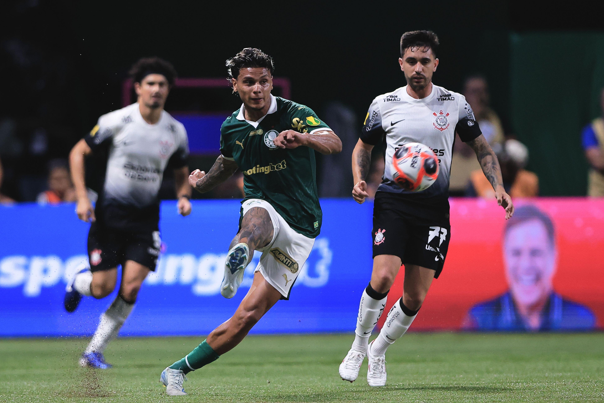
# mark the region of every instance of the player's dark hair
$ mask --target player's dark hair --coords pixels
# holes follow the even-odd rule
[[[259,49],[255,48],[245,48],[232,58],[226,60],[226,64],[228,75],[227,80],[237,79],[239,75],[240,69],[245,68],[256,68],[254,67],[267,68],[272,76],[274,73],[274,63],[272,57],[266,54]]]
[[[158,57],[150,57],[148,58],[142,58],[135,63],[130,69],[129,74],[132,79],[135,83],[141,83],[146,76],[150,74],[160,74],[164,76],[171,87],[174,83],[175,79],[178,76],[176,71],[171,63]]]
[[[432,52],[436,57],[438,49],[439,44],[439,40],[437,35],[432,31],[422,30],[413,31],[405,32],[402,36],[400,42],[400,53],[402,58],[406,49],[414,47],[427,47],[431,48]]]
[[[535,206],[530,204],[521,206],[515,209],[514,214],[506,223],[504,231],[504,237],[509,231],[513,227],[531,220],[537,220],[541,222],[545,228],[551,248],[555,248],[555,231],[553,223],[550,217]]]

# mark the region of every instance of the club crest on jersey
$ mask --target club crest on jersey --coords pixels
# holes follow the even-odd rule
[[[446,130],[449,126],[448,118],[449,114],[450,113],[444,113],[441,109],[438,114],[434,112],[433,114],[436,118],[434,123],[433,124],[436,129],[440,131],[442,131]]]
[[[385,240],[385,236],[384,234],[386,230],[384,229],[385,230],[378,229],[378,230],[375,234],[374,243],[375,245],[379,245],[383,243]]]
[[[96,266],[101,263],[102,260],[101,256],[102,250],[98,249],[95,249],[91,252],[90,257],[90,263],[92,266]]]
[[[279,133],[275,130],[271,130],[267,132],[266,132],[264,136],[264,142],[267,147],[272,150],[278,149],[277,148],[277,147],[274,143],[275,138],[277,137]]]
[[[167,158],[170,154],[170,150],[172,147],[173,143],[167,140],[165,141],[160,141],[160,156],[163,158]]]

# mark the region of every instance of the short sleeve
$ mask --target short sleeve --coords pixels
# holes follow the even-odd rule
[[[94,152],[100,148],[108,145],[111,141],[115,131],[103,123],[103,119],[101,117],[97,123],[91,131],[84,136],[85,141],[91,149]]]
[[[464,96],[460,96],[458,122],[456,126],[456,131],[459,135],[460,139],[464,142],[468,142],[473,140],[482,134],[478,123],[475,118],[472,108],[466,100]]]
[[[370,106],[368,111],[361,131],[360,138],[364,143],[372,145],[376,145],[381,142],[384,137],[385,132],[382,126],[382,119],[381,114],[378,103],[376,97]]]
[[[297,131],[302,132],[306,132],[311,134],[316,131],[321,129],[325,129],[332,130],[325,122],[321,120],[313,110],[305,106],[293,104],[290,110],[294,111],[290,116],[292,120],[292,128]]]
[[[591,124],[589,124],[583,129],[582,136],[582,141],[583,149],[586,150],[589,148],[595,147],[599,147],[598,141],[594,130]]]

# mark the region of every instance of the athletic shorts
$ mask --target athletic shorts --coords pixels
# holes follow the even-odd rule
[[[380,255],[392,255],[400,257],[403,264],[410,264],[422,266],[436,271],[435,278],[439,276],[443,268],[451,235],[449,219],[433,219],[419,218],[401,210],[397,205],[402,202],[391,197],[376,197],[374,204],[373,227],[372,233],[373,243],[373,257]]]
[[[280,292],[283,299],[289,299],[290,291],[312,250],[315,240],[307,237],[293,230],[268,202],[260,199],[249,199],[242,204],[242,217],[249,209],[259,207],[268,211],[273,225],[274,234],[270,244],[258,251],[263,253],[255,271],[260,272],[267,282]]]
[[[159,231],[136,232],[130,231],[123,231],[103,228],[102,230],[96,223],[92,223],[90,229],[88,237],[88,252],[90,267],[92,272],[112,269],[124,264],[128,260],[134,261],[148,268],[152,271],[156,271],[155,270],[161,247],[161,241]]]

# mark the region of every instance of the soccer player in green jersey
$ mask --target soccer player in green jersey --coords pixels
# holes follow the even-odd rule
[[[207,192],[230,177],[239,168],[243,172],[245,197],[242,203],[239,231],[231,242],[225,265],[224,278],[221,287],[221,294],[228,299],[234,296],[242,280],[245,268],[252,258],[254,251],[263,253],[255,271],[252,285],[233,316],[210,333],[207,339],[186,356],[163,371],[160,380],[167,388],[167,395],[184,395],[183,383],[186,374],[212,362],[239,344],[251,329],[278,300],[289,298],[291,288],[310,253],[321,228],[322,214],[317,193],[315,151],[325,154],[339,153],[342,148],[341,140],[309,107],[272,95],[274,66],[272,58],[258,49],[247,47],[226,62],[231,85],[244,104],[225,120],[221,128],[221,154],[208,173],[198,170],[192,171],[188,182],[199,192]]]

